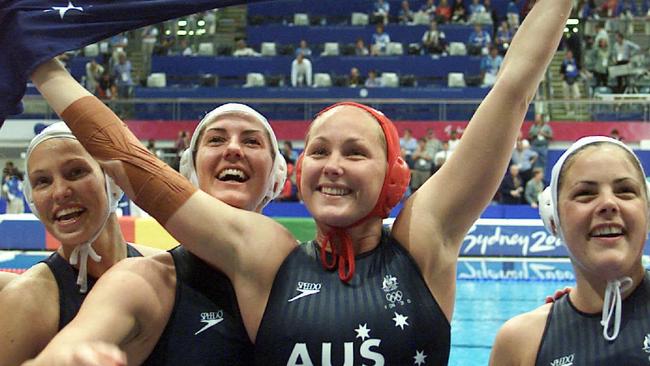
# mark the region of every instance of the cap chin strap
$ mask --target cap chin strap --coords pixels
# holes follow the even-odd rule
[[[621,320],[622,304],[621,294],[632,286],[633,282],[630,277],[623,277],[618,280],[608,281],[605,293],[602,312],[601,324],[603,327],[603,337],[608,341],[612,341],[616,339],[619,333]],[[612,318],[612,314],[614,315],[613,333],[609,336],[608,331]]]
[[[101,257],[94,250],[91,245],[93,241],[89,241],[81,245],[75,247],[72,252],[69,260],[71,265],[77,265],[79,262],[79,271],[76,283],[80,288],[80,293],[86,293],[88,289],[87,282],[87,263],[89,255],[91,259],[96,262],[101,262]]]
[[[327,233],[320,247],[321,262],[324,268],[331,271],[338,263],[338,272],[340,280],[346,283],[350,281],[354,274],[355,270],[355,263],[354,252],[351,238],[345,229],[335,228]],[[332,244],[332,239],[338,236],[341,248]],[[329,245],[332,256],[332,262],[330,263],[327,258],[327,248]]]

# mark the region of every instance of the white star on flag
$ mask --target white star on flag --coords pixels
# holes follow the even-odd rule
[[[364,325],[359,324],[359,327],[356,329],[354,330],[357,332],[357,336],[354,338],[361,338],[363,342],[366,339],[364,338],[369,338],[369,335],[370,329],[367,328],[367,323],[363,324]]]
[[[424,354],[424,351],[416,351],[416,355],[413,358],[415,359],[414,364],[419,365],[425,364],[425,358],[428,356]]]
[[[72,10],[77,10],[82,12],[84,11],[83,7],[74,6],[71,1],[72,0],[69,0],[67,6],[65,7],[57,7],[55,6],[50,9],[46,10],[45,11],[45,12],[52,11],[58,11],[61,18],[62,19],[63,19],[67,11]]]
[[[394,311],[395,317],[391,319],[395,321],[395,325],[396,327],[399,326],[403,331],[404,327],[404,326],[408,326],[409,324],[407,321],[408,317],[400,314]]]

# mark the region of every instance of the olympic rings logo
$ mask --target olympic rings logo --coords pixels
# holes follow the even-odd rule
[[[402,301],[403,296],[402,292],[398,290],[398,291],[393,292],[389,293],[386,294],[386,298],[389,302],[393,303]]]

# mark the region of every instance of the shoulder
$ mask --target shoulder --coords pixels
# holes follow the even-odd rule
[[[114,304],[141,319],[148,319],[158,313],[160,309],[168,307],[173,302],[175,295],[176,274],[172,256],[167,251],[148,257],[137,257],[124,259],[115,265],[100,278],[90,294],[96,302],[98,299],[101,303]],[[124,297],[123,294],[130,294]]]
[[[547,320],[552,304],[545,304],[532,311],[518,315],[507,321],[499,330],[496,337],[491,357],[491,364],[533,365],[535,361],[540,343],[543,335]]]
[[[146,257],[165,252],[163,250],[145,245],[131,243],[129,244],[133,247],[144,256]]]
[[[58,328],[59,316],[59,296],[57,282],[50,270],[45,264],[38,264],[9,283],[0,293],[0,309],[11,309],[11,311],[0,312],[0,329],[9,330],[21,329],[30,333],[36,343],[43,341],[42,337],[52,337]]]

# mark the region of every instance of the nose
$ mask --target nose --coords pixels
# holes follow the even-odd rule
[[[615,194],[610,190],[601,193],[601,199],[598,208],[598,214],[609,216],[618,213],[619,209],[617,199]]]
[[[224,154],[224,158],[230,162],[239,160],[242,158],[243,154],[241,147],[241,144],[235,139],[231,139],[228,143],[225,150]]]
[[[324,175],[331,178],[338,177],[342,175],[344,171],[341,164],[341,158],[340,154],[336,153],[332,153],[327,159],[324,166],[323,171]]]
[[[53,198],[57,203],[63,202],[70,197],[72,192],[70,187],[65,180],[61,179],[55,179],[53,186]]]

